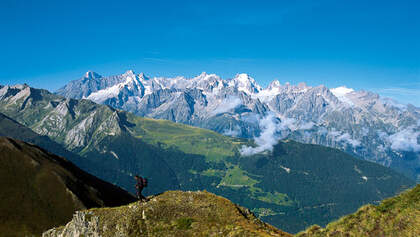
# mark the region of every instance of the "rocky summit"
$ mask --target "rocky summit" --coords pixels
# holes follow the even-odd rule
[[[178,77],[172,78],[155,77],[151,78],[143,74],[137,74],[130,70],[120,75],[105,77],[90,71],[83,78],[71,82],[56,92],[66,97],[79,99],[83,98],[132,112],[141,116],[169,120],[209,129],[230,136],[250,138],[270,135],[274,139],[289,138],[302,142],[338,148],[356,156],[396,169],[410,178],[420,180],[420,146],[418,140],[420,136],[420,109],[412,105],[405,105],[368,91],[356,91],[347,87],[329,88],[322,85],[312,87],[302,83],[297,85],[283,84],[276,80],[263,89],[253,78],[246,74],[237,74],[234,78],[225,80],[214,74],[203,73],[193,78]]]
[[[249,210],[234,204],[228,200],[205,191],[193,192],[169,191],[156,196],[151,196],[147,202],[137,202],[124,206],[112,208],[100,208],[81,211],[75,213],[72,220],[64,226],[54,228],[43,233],[42,237],[63,237],[96,236],[108,237],[115,236],[236,236],[291,236],[291,235],[281,231],[257,219]]]

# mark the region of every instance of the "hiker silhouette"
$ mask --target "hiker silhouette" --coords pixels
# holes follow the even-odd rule
[[[146,197],[143,196],[142,193],[141,193],[144,188],[147,187],[147,182],[148,182],[146,178],[141,177],[137,175],[135,175],[136,185],[135,184],[137,197],[140,201],[147,200]]]

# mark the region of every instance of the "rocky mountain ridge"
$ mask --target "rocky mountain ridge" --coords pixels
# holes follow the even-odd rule
[[[311,87],[303,83],[298,85],[282,84],[278,81],[273,81],[267,88],[263,88],[247,74],[238,74],[234,78],[225,80],[214,74],[203,73],[196,77],[190,78],[181,77],[169,78],[158,77],[150,78],[142,74],[136,74],[130,70],[120,76],[103,77],[90,71],[82,78],[71,82],[56,92],[70,98],[85,98],[117,108],[132,112],[137,115],[183,123],[213,130],[222,134],[238,137],[253,138],[263,137],[265,143],[284,138],[289,138],[302,142],[335,147],[357,156],[395,169],[414,179],[420,180],[420,108],[410,105],[403,105],[368,91],[357,91],[344,87],[330,89],[324,86]],[[260,123],[265,118],[270,118],[264,123]]]

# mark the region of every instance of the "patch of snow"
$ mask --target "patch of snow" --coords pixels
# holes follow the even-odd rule
[[[261,90],[256,94],[252,97],[255,98],[257,98],[261,100],[263,102],[267,102],[274,98],[276,95],[280,94],[281,90],[281,85],[279,81],[278,80],[274,80],[276,81],[271,82],[269,86],[265,89]]]
[[[345,87],[346,86],[340,86],[342,87],[333,88],[329,90],[333,93],[334,97],[335,96],[342,102],[348,105],[349,105],[353,106],[354,104],[350,99],[346,97],[346,95],[352,92],[354,92],[354,89]]]
[[[261,91],[261,87],[256,83],[254,79],[247,74],[243,73],[239,73],[241,74],[237,74],[236,77],[229,81],[228,84],[231,87],[236,87],[238,91],[240,91],[245,92],[245,93],[250,95],[258,92]]]
[[[102,103],[108,99],[111,98],[118,96],[118,95],[120,92],[120,84],[118,84],[111,87],[97,91],[89,95],[87,98],[98,103]]]
[[[117,159],[119,159],[118,155],[113,151],[110,151],[111,154]]]
[[[354,169],[357,173],[362,174],[362,172],[355,164]]]
[[[279,166],[286,171],[288,173],[290,173],[291,169],[283,166]]]
[[[349,93],[354,92],[354,89],[345,87],[346,86],[342,86],[340,87],[330,89],[330,90],[335,96],[340,97],[341,97]]]

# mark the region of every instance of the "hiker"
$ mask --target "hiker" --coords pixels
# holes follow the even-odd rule
[[[147,179],[139,176],[137,175],[135,175],[136,185],[135,185],[137,193],[137,198],[142,201],[145,200],[147,200],[141,193],[143,189],[143,188],[147,187]]]

